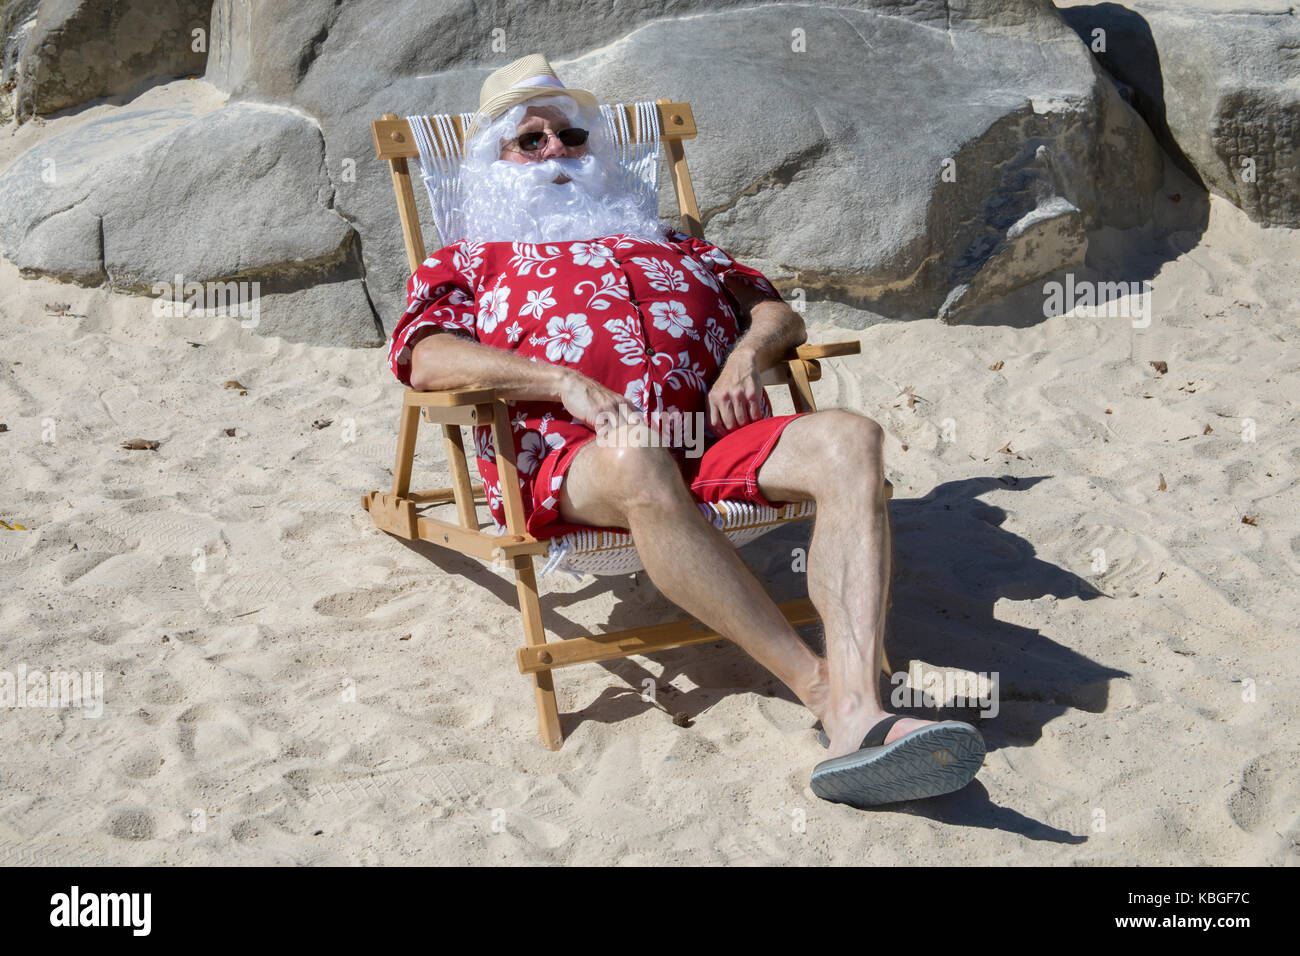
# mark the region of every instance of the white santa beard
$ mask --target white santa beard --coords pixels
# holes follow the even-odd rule
[[[664,235],[664,227],[642,207],[638,197],[613,178],[606,175],[601,163],[589,154],[579,159],[558,159],[522,164],[499,160],[481,168],[466,166],[462,207],[467,239],[474,242],[497,241],[536,243],[582,240],[617,234],[636,235],[659,239]],[[553,180],[566,175],[571,181],[561,184]]]

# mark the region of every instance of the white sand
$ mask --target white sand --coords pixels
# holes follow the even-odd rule
[[[103,671],[104,716],[93,720],[70,708],[8,709],[0,722],[0,863],[1125,863],[1295,863],[1300,789],[1293,666],[1300,542],[1296,385],[1300,235],[1260,228],[1217,199],[1200,242],[1156,274],[1153,325],[1136,332],[1125,318],[1054,317],[1023,328],[883,322],[860,332],[833,326],[826,305],[809,308],[812,342],[862,338],[863,356],[827,362],[818,402],[861,410],[886,424],[899,560],[889,649],[896,665],[1000,672],[1000,715],[980,722],[991,750],[976,783],[958,795],[870,814],[818,801],[805,787],[819,751],[810,714],[734,646],[715,645],[557,672],[567,743],[557,754],[540,746],[529,685],[513,664],[522,636],[510,577],[452,553],[410,548],[376,530],[359,506],[363,491],[389,487],[399,391],[379,351],[315,348],[262,338],[229,319],[154,319],[151,301],[20,277],[0,262],[0,517],[32,530],[0,532],[0,669]],[[542,578],[544,619],[553,637],[680,616],[641,579]],[[743,552],[783,597],[803,594],[790,552],[807,542],[807,524],[780,531]],[[430,434],[417,461],[417,487],[445,485],[439,442]],[[157,439],[157,451],[123,451],[123,439]],[[644,678],[658,681],[660,707],[641,701]],[[45,303],[69,303],[72,316],[47,315]],[[1091,570],[1100,547],[1108,570]]]

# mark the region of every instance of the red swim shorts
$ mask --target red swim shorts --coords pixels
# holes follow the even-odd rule
[[[805,412],[762,419],[730,432],[707,447],[701,456],[696,458],[677,456],[679,467],[694,496],[701,502],[740,500],[771,507],[781,504],[767,501],[758,491],[757,474],[786,426]],[[564,522],[558,510],[559,490],[577,451],[597,436],[592,432],[590,438],[581,442],[570,442],[543,460],[530,488],[525,488],[525,503],[533,505],[527,521],[527,531],[540,540],[591,527]],[[610,528],[602,530],[623,531],[627,529]]]

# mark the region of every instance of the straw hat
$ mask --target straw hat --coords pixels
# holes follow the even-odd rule
[[[564,87],[544,55],[532,54],[521,58],[493,72],[485,81],[481,89],[479,107],[467,133],[467,139],[500,117],[510,108],[531,99],[545,96],[566,95],[585,107],[596,107],[599,101],[587,90]]]

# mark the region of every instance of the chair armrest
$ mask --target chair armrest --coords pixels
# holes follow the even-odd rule
[[[804,344],[799,346],[786,356],[784,360],[803,359],[817,359],[861,353],[861,344],[857,341],[846,342],[814,344]]]
[[[816,381],[820,379],[820,366],[818,359],[861,353],[861,344],[857,341],[833,343],[807,344],[798,346],[788,352],[772,366],[762,372],[761,381],[762,386],[782,386],[791,384],[792,380],[791,366],[797,362],[802,362],[809,381]]]
[[[404,396],[404,404],[425,407],[453,407],[470,405],[489,404],[497,398],[496,388],[473,386],[464,388],[421,391],[407,387]]]

